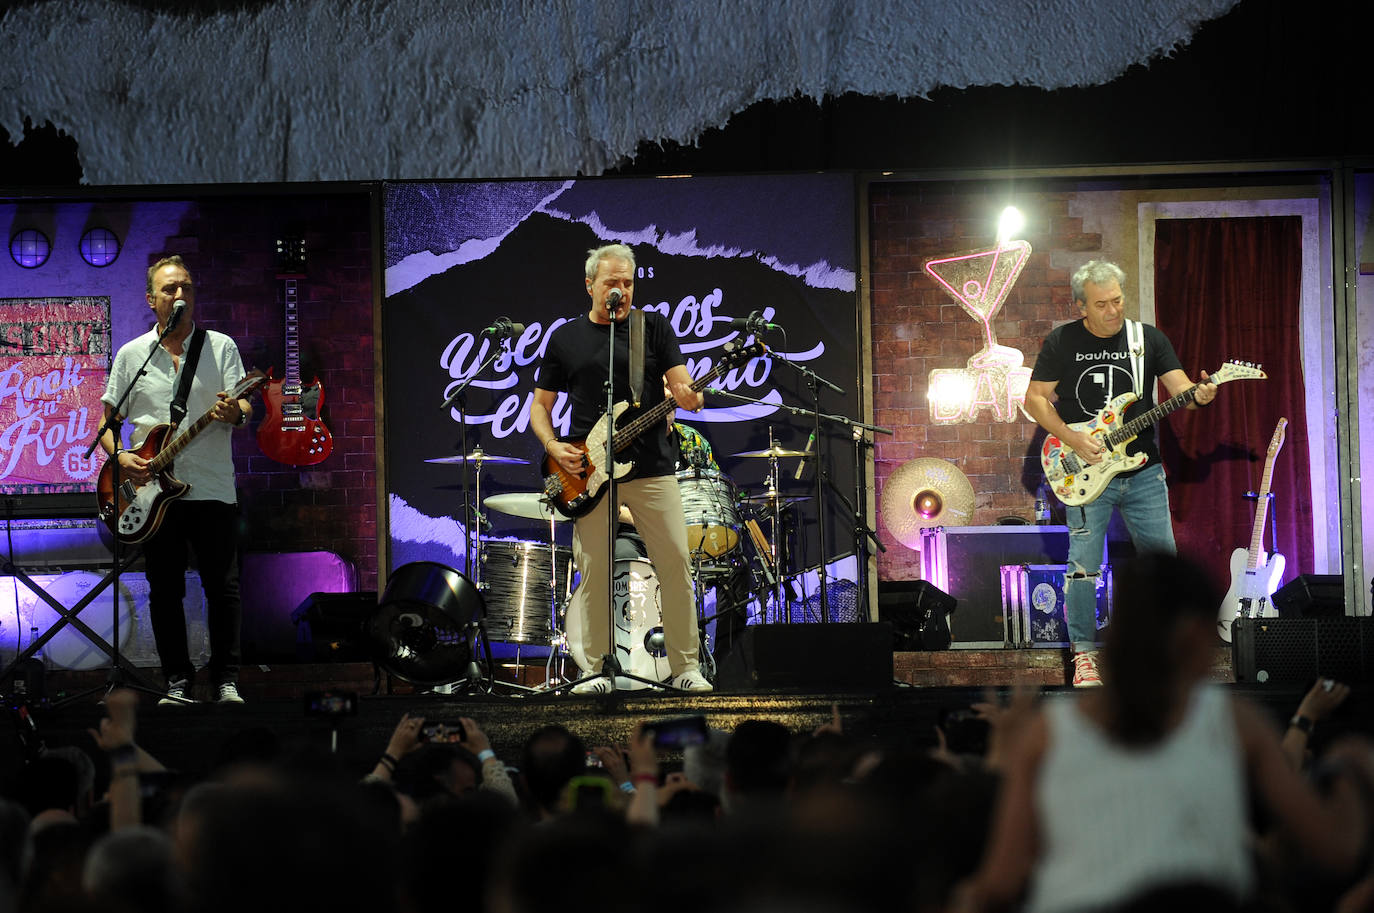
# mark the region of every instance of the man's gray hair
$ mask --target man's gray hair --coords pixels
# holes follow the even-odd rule
[[[1126,276],[1124,271],[1114,263],[1103,260],[1092,260],[1080,267],[1071,277],[1071,288],[1074,303],[1086,304],[1084,285],[1090,282],[1097,285],[1102,285],[1114,280],[1120,286],[1124,286]]]
[[[633,274],[635,267],[635,258],[632,249],[623,243],[613,243],[590,250],[585,263],[585,275],[588,280],[594,279],[601,261],[607,259],[620,259],[628,262]]]

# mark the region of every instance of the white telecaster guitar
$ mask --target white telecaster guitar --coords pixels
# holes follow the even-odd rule
[[[1193,402],[1197,384],[1129,421],[1124,421],[1122,417],[1127,408],[1139,398],[1134,392],[1123,393],[1113,399],[1090,420],[1068,425],[1071,429],[1088,433],[1100,441],[1106,451],[1102,462],[1093,465],[1082,459],[1053,435],[1047,437],[1042,447],[1041,461],[1046,480],[1057,498],[1066,505],[1078,506],[1095,500],[1116,474],[1142,467],[1149,457],[1143,454],[1128,455],[1125,448],[1142,431],[1172,412]],[[1235,380],[1268,378],[1258,366],[1229,360],[1207,380],[1218,385]]]
[[[1237,618],[1274,617],[1278,614],[1270,598],[1277,589],[1285,567],[1285,557],[1278,553],[1266,553],[1263,549],[1263,533],[1268,513],[1268,503],[1274,462],[1284,442],[1287,419],[1282,417],[1278,422],[1268,449],[1249,547],[1235,549],[1230,559],[1231,583],[1220,607],[1217,622],[1219,636],[1228,643],[1232,641],[1231,626]]]

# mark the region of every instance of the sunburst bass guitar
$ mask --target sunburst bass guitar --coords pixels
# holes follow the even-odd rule
[[[1056,497],[1066,505],[1078,506],[1095,501],[1116,474],[1140,468],[1149,458],[1143,454],[1128,455],[1125,448],[1142,431],[1178,409],[1193,403],[1197,384],[1129,421],[1123,420],[1124,411],[1139,398],[1134,392],[1123,393],[1113,399],[1090,420],[1068,425],[1071,429],[1088,433],[1098,440],[1105,449],[1103,461],[1091,465],[1053,435],[1047,437],[1042,447],[1041,461],[1046,480]],[[1268,378],[1258,366],[1243,362],[1229,361],[1208,378],[1208,382],[1219,385],[1235,380]]]
[[[564,516],[575,519],[591,511],[599,501],[611,476],[603,466],[608,430],[614,421],[614,449],[617,456],[624,452],[648,429],[662,426],[663,422],[678,406],[670,396],[657,405],[635,415],[622,425],[621,416],[631,407],[628,401],[615,402],[610,416],[602,415],[585,439],[564,441],[583,451],[586,469],[580,474],[570,473],[548,454],[543,461],[544,491],[554,509]],[[766,346],[756,341],[748,346],[738,347],[728,344],[719,362],[706,374],[692,383],[691,390],[698,392],[732,368],[767,352]],[[634,468],[633,462],[614,460],[612,472],[617,480],[628,476]]]
[[[145,540],[157,530],[171,501],[181,498],[191,490],[190,484],[177,480],[172,474],[174,458],[214,421],[212,408],[168,442],[167,438],[173,427],[168,422],[154,426],[134,453],[146,461],[151,478],[138,485],[128,478],[121,478],[117,499],[114,484],[114,457],[107,459],[97,480],[98,515],[121,543],[136,543]],[[267,383],[268,377],[256,369],[240,380],[228,394],[229,399],[243,398]]]
[[[1281,581],[1285,566],[1285,557],[1277,552],[1267,554],[1263,548],[1263,533],[1268,515],[1269,498],[1274,462],[1285,440],[1286,418],[1280,418],[1268,448],[1249,547],[1235,549],[1230,559],[1231,583],[1219,609],[1217,624],[1219,636],[1228,643],[1232,641],[1231,626],[1237,618],[1276,617],[1278,613],[1270,599]]]

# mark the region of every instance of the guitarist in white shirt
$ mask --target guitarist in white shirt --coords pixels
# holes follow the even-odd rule
[[[621,243],[591,250],[585,263],[585,286],[591,302],[587,315],[559,326],[549,337],[530,408],[529,425],[550,458],[574,477],[584,471],[584,459],[604,464],[605,456],[559,440],[552,421],[560,391],[566,393],[572,436],[584,439],[604,412],[607,346],[613,333],[616,342],[614,402],[629,400],[628,318],[633,305],[635,266],[633,251]],[[668,439],[661,423],[638,440],[628,455],[635,463],[635,474],[616,485],[619,499],[632,510],[660,585],[666,651],[674,687],[696,693],[713,690],[699,669],[699,637],[691,579],[685,518],[674,468],[676,444]],[[583,654],[596,671],[612,648],[606,595],[611,582],[612,556],[607,554],[607,498],[603,497],[574,523],[573,552],[586,589]],[[659,402],[665,385],[679,407],[700,412],[704,397],[694,388],[671,326],[657,313],[645,312],[643,403],[645,410]],[[609,692],[613,687],[606,677],[590,678],[572,690],[577,693]]]
[[[1150,409],[1157,380],[1174,397],[1195,386],[1183,369],[1169,340],[1157,328],[1126,321],[1122,287],[1126,274],[1115,263],[1091,260],[1073,274],[1070,287],[1083,319],[1058,326],[1047,337],[1035,365],[1025,398],[1025,410],[1039,425],[1089,465],[1101,463],[1108,450],[1095,436],[1068,425],[1091,419],[1115,397],[1134,389],[1140,399],[1126,411],[1125,420]],[[1138,552],[1176,553],[1164,471],[1150,425],[1127,446],[1127,452],[1149,457],[1141,468],[1114,476],[1099,496],[1087,503],[1066,507],[1069,542],[1066,614],[1074,661],[1073,686],[1090,687],[1101,684],[1097,667],[1096,588],[1108,525],[1113,511],[1119,509]],[[1212,402],[1217,392],[1205,371],[1189,409]]]
[[[236,344],[229,336],[207,329],[186,400],[187,423],[206,413],[214,418],[210,426],[175,457],[175,477],[191,486],[189,493],[169,503],[157,531],[144,541],[145,573],[150,587],[149,608],[160,663],[169,688],[160,704],[191,704],[195,671],[188,649],[183,603],[189,546],[195,553],[206,600],[211,654],[209,668],[216,703],[243,703],[237,689],[240,657],[241,611],[237,557],[238,514],[230,438],[232,428],[244,426],[253,413],[250,400],[226,396],[246,374]],[[195,288],[181,256],[159,259],[148,271],[147,302],[157,319],[156,327],[122,346],[115,357],[103,398],[109,415],[182,301],[180,319],[155,353],[124,405],[125,419],[132,423],[130,450],[108,430],[100,445],[119,462],[120,477],[141,485],[150,481],[148,458],[136,452],[153,427],[168,421],[194,327]]]

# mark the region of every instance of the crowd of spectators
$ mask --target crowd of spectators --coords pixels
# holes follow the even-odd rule
[[[1302,701],[1287,732],[1256,723],[1253,708],[1237,710],[1238,793],[1244,803],[1242,876],[1232,880],[1143,868],[1138,857],[1167,856],[1149,840],[1175,840],[1197,821],[1177,809],[1198,799],[1201,780],[1171,784],[1153,763],[1150,783],[1131,781],[1143,751],[1167,751],[1202,693],[1223,712],[1239,698],[1198,681],[1196,657],[1179,628],[1157,638],[1178,656],[1167,674],[1157,674],[1159,712],[1111,695],[1113,669],[1129,679],[1130,657],[1106,664],[1102,697],[1016,689],[945,720],[937,750],[898,749],[847,733],[839,712],[814,732],[797,733],[769,719],[748,719],[728,731],[680,726],[692,743],[669,752],[655,744],[666,727],[642,723],[626,746],[591,746],[563,725],[545,725],[528,734],[518,757],[497,757],[478,720],[461,718],[461,740],[413,715],[403,716],[370,770],[350,769],[328,750],[289,745],[263,731],[237,734],[195,780],[166,769],[138,746],[137,696],[114,691],[88,748],[51,748],[27,763],[0,803],[0,912],[206,913],[255,911],[551,913],[556,908],[694,913],[709,911],[917,911],[1021,909],[1353,911],[1374,909],[1374,746],[1356,736],[1321,739],[1349,688],[1320,679]],[[1065,736],[1051,717],[1083,703],[1085,719],[1103,720],[1103,764],[1128,759],[1100,776],[1151,820],[1113,818],[1115,804],[1089,792],[1071,809],[1052,809],[1037,801],[1063,766],[1052,747]],[[1096,843],[1116,853],[1116,840],[1130,847],[1131,865],[1100,852],[1072,878],[1126,887],[1116,897],[1056,905],[1043,880],[1062,877],[1065,847]],[[1095,759],[1086,756],[1067,768],[1088,782]],[[1078,831],[1064,844],[1061,811]]]

